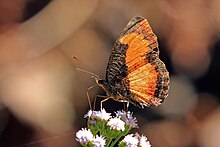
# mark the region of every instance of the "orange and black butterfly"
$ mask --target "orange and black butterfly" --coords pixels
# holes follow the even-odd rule
[[[164,63],[159,59],[159,52],[157,38],[149,25],[147,20],[141,17],[134,17],[126,26],[120,34],[113,47],[109,60],[106,72],[106,80],[96,79],[97,84],[104,89],[107,95],[106,98],[102,102],[110,98],[120,102],[128,102],[142,108],[144,106],[158,106],[167,97],[170,84],[169,74]]]

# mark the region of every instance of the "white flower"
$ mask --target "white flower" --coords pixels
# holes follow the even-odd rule
[[[82,144],[86,144],[91,141],[93,140],[93,136],[92,132],[88,129],[88,130],[85,128],[83,128],[77,132],[76,135],[76,140]]]
[[[87,117],[92,117],[98,119],[107,121],[107,120],[111,118],[111,113],[107,113],[105,110],[105,109],[100,110],[102,111],[95,111],[89,110],[87,114],[86,113],[84,117],[86,118]]]
[[[91,117],[93,114],[94,113],[96,112],[92,110],[90,110],[87,112],[88,113],[84,115],[84,118]]]
[[[109,125],[111,129],[119,130],[124,131],[125,129],[125,122],[123,122],[120,118],[116,117],[109,119],[109,121],[107,123],[108,127]]]
[[[148,141],[146,136],[142,135],[139,139],[139,143],[140,147],[151,147],[150,142]]]
[[[103,120],[107,121],[108,120],[111,118],[111,113],[107,113],[105,110],[105,109],[100,110],[102,111],[98,111],[98,113],[96,115],[97,118]]]
[[[94,147],[104,147],[106,143],[106,140],[101,136],[96,135],[96,137],[94,139]]]
[[[127,125],[131,127],[132,128],[138,128],[137,119],[134,117],[133,117],[131,112],[130,111],[126,112],[123,110],[122,111],[118,111],[116,112],[116,116],[121,118],[126,124]]]
[[[126,147],[138,147],[138,142],[139,142],[137,138],[138,137],[134,137],[133,134],[128,134],[130,135],[126,135],[122,141],[123,142],[126,144]]]

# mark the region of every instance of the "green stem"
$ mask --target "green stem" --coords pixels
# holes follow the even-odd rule
[[[125,131],[127,132],[121,132],[119,136],[118,134],[118,136],[110,146],[110,147],[114,147],[114,145],[118,142],[120,138],[129,132],[129,130]]]
[[[109,138],[108,140],[107,138],[106,147],[110,147],[109,146],[112,140],[112,138]]]

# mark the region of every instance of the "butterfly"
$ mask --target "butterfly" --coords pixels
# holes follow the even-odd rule
[[[170,81],[169,74],[164,63],[159,59],[159,51],[157,37],[153,32],[147,20],[139,16],[132,18],[120,34],[114,45],[110,55],[106,71],[106,79],[96,78],[96,82],[98,86],[102,87],[106,93],[105,99],[101,103],[111,98],[117,101],[131,103],[138,107],[143,108],[143,106],[151,107],[155,107],[161,104],[167,96],[170,85]]]

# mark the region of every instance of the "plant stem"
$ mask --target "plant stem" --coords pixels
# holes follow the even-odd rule
[[[112,138],[109,138],[108,140],[107,138],[106,147],[110,147],[109,146],[112,140]]]
[[[127,132],[121,132],[119,136],[118,134],[118,136],[110,146],[110,147],[114,147],[114,145],[118,142],[120,138],[129,132],[130,131],[125,131]]]

